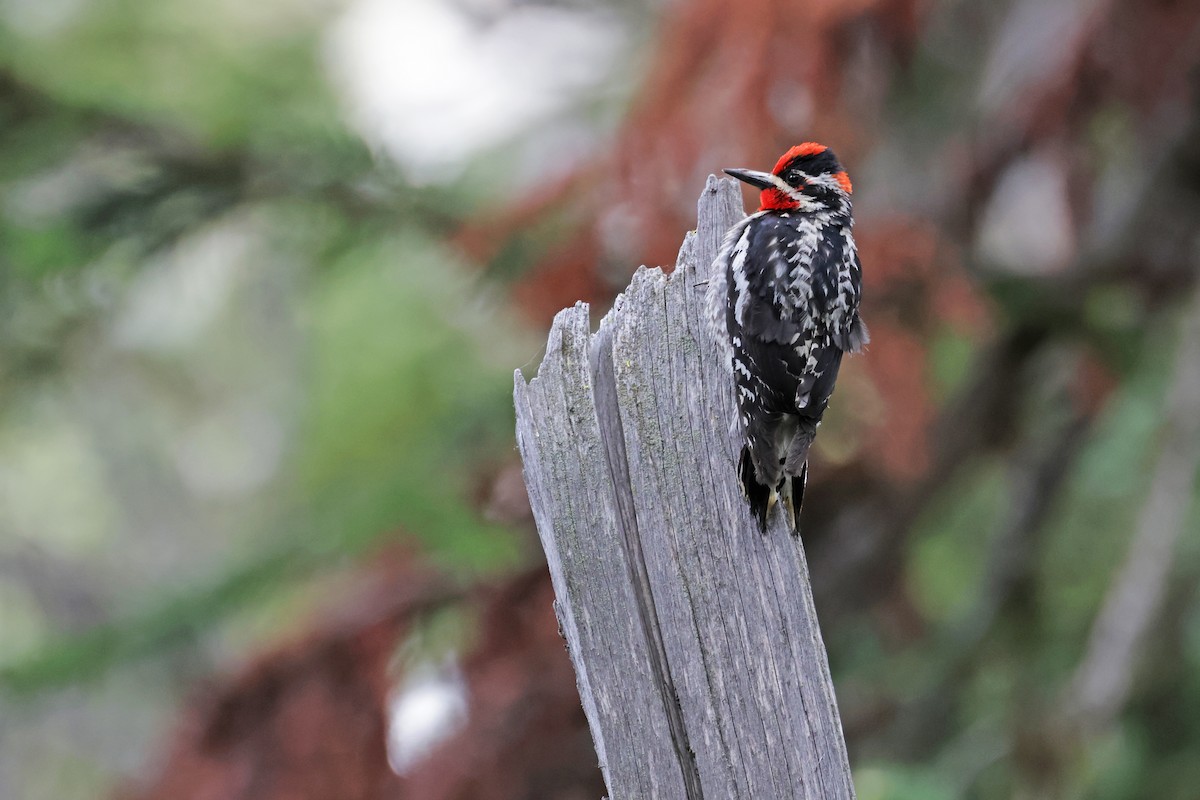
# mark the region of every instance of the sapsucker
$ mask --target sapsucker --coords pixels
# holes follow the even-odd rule
[[[729,230],[713,268],[709,299],[718,341],[727,347],[736,385],[738,421],[745,440],[738,464],[739,477],[753,513],[764,532],[771,508],[782,498],[794,533],[799,533],[798,517],[807,476],[808,452],[831,396],[844,352],[859,352],[870,339],[860,315],[861,267],[852,233],[851,182],[830,148],[810,141],[789,149],[770,173],[730,168],[724,172],[761,190],[759,209]]]

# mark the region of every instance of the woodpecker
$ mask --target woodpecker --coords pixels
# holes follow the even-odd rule
[[[794,536],[799,534],[798,518],[807,477],[809,449],[832,394],[843,354],[860,352],[870,337],[860,315],[861,267],[852,233],[851,181],[830,148],[808,141],[789,149],[770,172],[726,168],[726,173],[761,190],[759,209],[730,229],[715,262],[709,290],[710,311],[717,338],[729,358],[736,385],[738,418],[744,441],[737,468],[744,493],[763,533],[772,507],[782,499]]]

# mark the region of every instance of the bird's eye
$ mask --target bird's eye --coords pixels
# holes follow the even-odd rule
[[[797,169],[789,170],[786,177],[789,183],[796,183],[800,181],[803,177],[801,172]]]

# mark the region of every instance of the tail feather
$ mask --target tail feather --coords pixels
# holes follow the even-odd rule
[[[764,486],[758,482],[749,448],[743,447],[739,461],[739,474],[744,494],[748,500],[752,513],[757,521],[761,531],[766,532],[768,514],[773,501],[774,492],[770,487]]]
[[[808,476],[808,462],[804,459],[795,475],[782,474],[778,486],[773,489],[760,483],[757,478],[749,448],[744,447],[739,458],[739,474],[740,482],[753,514],[762,532],[766,532],[768,515],[777,501],[781,501],[785,509],[786,518],[790,524],[793,536],[800,536],[800,515],[804,499]]]
[[[793,536],[798,537],[800,533],[800,515],[804,498],[808,475],[808,463],[806,459],[802,465],[799,473],[788,478],[788,507]]]

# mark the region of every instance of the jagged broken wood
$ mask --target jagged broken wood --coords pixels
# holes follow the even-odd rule
[[[643,267],[593,335],[585,303],[557,314],[537,377],[528,382],[516,373],[517,434],[529,495],[557,595],[555,608],[577,675],[579,691],[612,800],[666,798],[843,800],[854,795],[841,724],[813,605],[804,551],[776,513],[766,536],[760,533],[739,490],[734,466],[738,444],[730,425],[734,407],[732,378],[706,328],[705,283],[724,232],[745,213],[735,183],[710,177],[699,203],[697,231],[687,234],[673,274]]]

